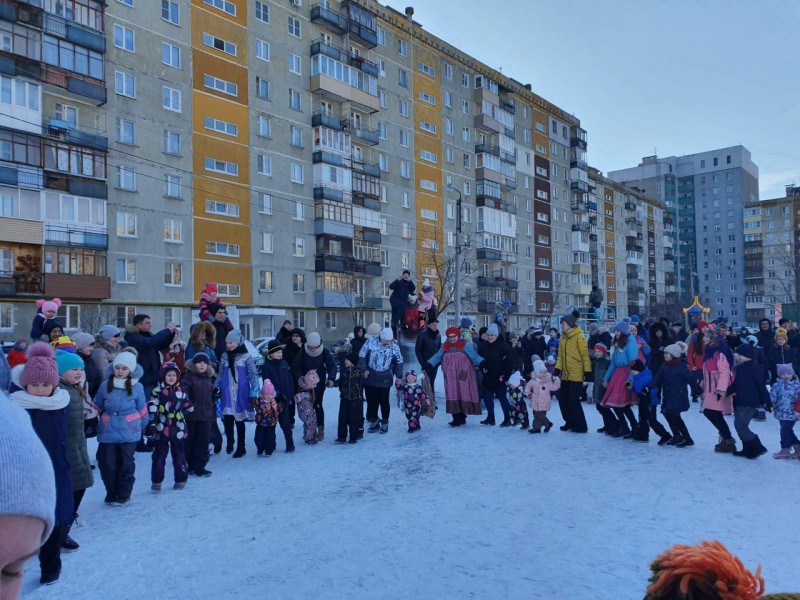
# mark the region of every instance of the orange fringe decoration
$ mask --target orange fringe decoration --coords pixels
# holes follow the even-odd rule
[[[759,564],[755,575],[746,569],[740,560],[729,552],[720,541],[703,541],[698,546],[676,545],[657,557],[651,565],[652,575],[645,600],[756,600],[764,594],[764,582]]]

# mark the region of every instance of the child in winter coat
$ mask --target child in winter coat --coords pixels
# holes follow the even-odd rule
[[[199,301],[199,315],[201,321],[206,321],[213,317],[217,311],[215,309],[212,313],[211,305],[215,305],[225,310],[225,304],[218,299],[218,287],[216,283],[211,282],[206,284]]]
[[[35,341],[51,341],[50,333],[56,326],[63,334],[63,326],[56,317],[57,311],[61,304],[60,298],[55,298],[49,302],[43,299],[37,299],[36,304],[39,310],[33,321],[30,336]]]
[[[531,407],[534,417],[529,433],[540,433],[544,426],[544,433],[548,433],[554,424],[547,418],[547,413],[550,409],[552,404],[552,394],[559,390],[561,383],[559,378],[550,374],[542,361],[536,361],[533,365],[533,378],[525,385],[524,395],[531,399]]]
[[[298,413],[303,423],[304,434],[303,435],[305,443],[309,445],[313,445],[317,444],[316,434],[317,426],[316,412],[314,408],[315,400],[315,389],[319,382],[319,376],[316,371],[312,369],[298,379],[298,393],[294,396]]]
[[[508,401],[510,406],[509,413],[509,418],[512,426],[520,425],[522,429],[528,429],[530,425],[528,409],[525,401],[524,386],[525,383],[519,371],[515,371],[509,378],[507,385]]]
[[[55,527],[39,551],[41,574],[40,583],[47,585],[55,583],[59,579],[61,570],[61,544],[64,530],[73,518],[73,496],[70,465],[68,460],[67,439],[70,397],[68,392],[58,387],[59,382],[58,367],[55,361],[53,348],[45,343],[34,343],[28,349],[26,363],[16,368],[13,376],[20,389],[11,394],[11,401],[28,412],[34,429],[41,440],[51,459],[55,476],[56,501],[55,510]]]
[[[422,318],[427,324],[437,317],[436,301],[434,295],[434,289],[429,280],[426,278],[423,283],[419,297],[419,305],[418,309]]]
[[[662,400],[662,411],[671,429],[672,437],[666,444],[680,448],[691,447],[694,443],[680,413],[688,411],[690,406],[689,389],[694,397],[702,395],[702,390],[695,374],[689,368],[683,357],[686,353],[687,345],[683,342],[676,342],[665,347],[663,353],[664,362],[651,383],[651,388],[660,389]]]
[[[603,426],[597,430],[600,433],[604,433],[609,436],[615,433],[618,427],[618,423],[612,412],[612,409],[601,404],[605,390],[603,383],[606,372],[610,364],[610,360],[608,356],[609,350],[605,344],[601,342],[595,344],[591,358],[592,364],[593,379],[592,392],[590,402],[594,403],[603,420]]]
[[[553,375],[555,371],[556,355],[550,354],[545,358],[546,369],[549,375]]]
[[[260,383],[258,377],[258,372],[253,359],[244,344],[244,338],[240,331],[230,331],[225,338],[226,351],[222,354],[217,385],[220,389],[220,405],[227,443],[226,450],[228,454],[233,453],[233,458],[240,458],[246,454],[245,429],[245,421],[254,417],[251,400],[260,397]],[[236,450],[234,453],[234,425],[236,432]]]
[[[670,441],[672,437],[657,418],[656,408],[659,403],[657,389],[652,387],[653,377],[651,371],[638,359],[631,364],[630,369],[632,378],[625,386],[634,391],[638,399],[639,414],[638,424],[630,434],[623,435],[623,438],[630,438],[636,441],[645,442],[649,441],[649,432],[651,427],[660,438],[658,444],[662,446]]]
[[[171,451],[174,476],[174,489],[179,490],[185,487],[188,476],[188,471],[185,455],[186,421],[185,415],[195,410],[184,388],[180,383],[180,371],[176,363],[164,363],[160,372],[159,383],[154,389],[148,402],[149,422],[144,435],[154,442],[154,450],[152,455],[151,484],[152,491],[160,491],[164,480],[166,458]]]
[[[28,344],[28,341],[24,339],[17,339],[7,356],[7,361],[10,367],[13,368],[26,362],[26,352]]]
[[[430,401],[422,386],[417,380],[417,373],[413,369],[405,373],[405,381],[403,385],[403,404],[404,410],[408,423],[408,433],[413,433],[420,430],[420,415],[427,407]]]
[[[340,391],[340,399],[337,437],[334,443],[341,444],[346,443],[349,429],[349,443],[354,444],[358,441],[363,427],[363,391],[360,372],[357,367],[358,355],[352,352],[345,359],[340,370],[338,383]]]
[[[733,380],[734,406],[734,426],[742,442],[743,448],[739,451],[734,451],[733,455],[753,459],[766,453],[767,449],[761,443],[759,437],[749,429],[749,425],[758,407],[766,405],[771,411],[771,400],[765,384],[766,378],[766,371],[755,359],[755,347],[748,344],[738,346],[734,355],[735,369],[735,376]]]
[[[269,379],[265,379],[262,385],[259,398],[252,401],[253,406],[255,410],[255,418],[256,428],[254,441],[257,449],[258,456],[270,457],[275,450],[276,446],[276,439],[275,430],[278,422],[280,409],[275,399],[276,393],[274,386]]]
[[[216,374],[211,362],[216,359],[204,352],[198,352],[185,362],[186,374],[182,377],[181,385],[187,394],[194,409],[186,415],[187,434],[185,442],[185,452],[187,461],[188,473],[201,477],[208,477],[213,473],[206,469],[209,459],[210,425],[216,418],[216,399],[219,389],[214,387],[214,382]]]
[[[407,307],[404,313],[403,322],[404,328],[412,332],[416,332],[424,325],[424,321],[421,318],[418,299],[415,294],[410,295]]]
[[[800,459],[800,442],[793,430],[796,421],[795,404],[800,405],[800,383],[795,374],[791,364],[781,364],[776,367],[777,380],[770,389],[770,396],[774,410],[774,415],[780,424],[780,437],[781,451],[772,455],[777,459],[796,458]]]
[[[283,358],[283,352],[284,346],[277,340],[270,340],[261,373],[264,380],[269,379],[275,389],[275,398],[279,408],[279,424],[284,434],[287,454],[295,451],[293,440],[293,412],[295,408],[294,401],[294,385],[291,374],[291,367]]]
[[[55,357],[60,377],[60,386],[68,392],[70,400],[67,433],[67,458],[70,466],[73,495],[73,516],[64,526],[61,545],[62,551],[69,552],[77,550],[80,546],[68,535],[77,516],[78,510],[86,490],[93,485],[94,480],[88,453],[84,425],[84,405],[88,397],[83,361],[78,354],[64,351],[57,351]]]

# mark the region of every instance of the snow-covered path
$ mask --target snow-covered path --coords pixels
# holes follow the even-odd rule
[[[327,440],[313,448],[300,443],[294,455],[284,454],[280,431],[278,453],[267,459],[257,457],[252,441],[252,424],[248,424],[248,454],[237,461],[222,453],[211,460],[212,478],[191,480],[184,491],[172,491],[169,464],[165,490],[156,495],[149,490],[150,455],[137,454],[137,481],[130,505],[117,508],[105,506],[99,477],[81,507],[81,526],[72,530],[81,550],[65,557],[62,578],[55,586],[37,590],[38,564],[31,560],[25,588],[30,599],[95,598],[111,599],[180,598],[516,598],[641,599],[653,557],[674,543],[719,539],[751,569],[762,563],[768,591],[800,591],[796,566],[797,500],[800,496],[800,461],[777,461],[767,455],[755,461],[714,453],[715,431],[693,404],[685,419],[696,442],[695,448],[677,449],[608,438],[593,431],[601,424],[595,408],[585,406],[591,433],[584,435],[554,431],[534,436],[522,431],[479,426],[477,417],[470,417],[468,425],[451,431],[443,410],[414,436],[406,434],[402,412],[393,407],[389,434],[368,434],[358,445],[333,446],[338,399],[329,391],[326,402]],[[767,422],[752,425],[772,453],[778,449],[778,424],[770,415]],[[555,405],[550,418],[561,425]]]

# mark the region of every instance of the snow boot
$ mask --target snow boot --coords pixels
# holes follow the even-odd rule
[[[800,459],[800,444],[796,444],[792,446],[794,450],[793,458],[797,458]]]
[[[528,420],[524,420],[520,427],[521,430],[527,430],[530,426],[530,424]]]
[[[680,442],[676,444],[676,447],[681,448],[689,447],[694,446],[694,444],[693,440],[689,437],[684,437]]]
[[[207,478],[211,476],[212,472],[208,470],[204,469],[204,470],[195,472],[195,476],[200,477]]]
[[[498,426],[501,427],[507,427],[511,426],[511,421],[508,419],[504,419],[504,421]]]
[[[670,442],[673,439],[672,436],[667,434],[663,436],[659,439],[658,444],[660,446],[664,446]]]
[[[479,424],[493,426],[496,424],[494,416],[490,417],[487,416],[487,418],[479,422],[481,423]]]
[[[61,551],[66,553],[73,552],[79,549],[79,545],[76,541],[72,539],[67,531],[63,536],[61,543]]]
[[[763,445],[760,441],[759,437],[755,436],[748,444],[746,454],[745,452],[745,457],[751,459],[755,459],[767,453],[768,451]]]
[[[58,570],[46,573],[42,573],[40,579],[40,585],[50,585],[54,584],[59,581],[60,575],[60,567]]]
[[[246,454],[245,439],[246,426],[244,421],[236,421],[235,424],[237,441],[237,445],[236,450],[233,455],[233,458],[238,458],[243,456]]]
[[[621,438],[632,435],[631,431],[626,421],[622,420],[618,428],[615,432],[611,434],[611,437],[616,438]]]
[[[181,490],[185,488],[186,484],[185,480],[184,482],[175,482],[173,488],[175,490]]]
[[[527,431],[532,434],[536,434],[541,433],[541,428],[531,428]]]
[[[762,422],[766,421],[766,410],[763,408],[757,408],[753,417],[754,422],[755,421]]]
[[[162,483],[152,483],[151,486],[151,491],[157,492],[162,490]]]
[[[334,440],[334,444],[339,445],[345,444],[348,441],[344,438],[337,438]]]
[[[783,448],[778,452],[773,454],[773,458],[778,459],[789,459],[793,458],[790,448]]]
[[[724,440],[721,438],[719,443],[714,448],[715,452],[722,453],[732,453],[736,452],[736,441],[732,438]]]
[[[381,425],[379,420],[375,419],[370,421],[370,425],[368,429],[368,433],[376,433],[380,431],[380,427]]]
[[[668,446],[678,446],[684,439],[682,435],[678,434],[674,436],[665,444]]]
[[[388,433],[388,420],[385,419],[380,421],[380,434],[384,434]]]
[[[325,429],[324,424],[323,426],[319,426],[317,427],[316,438],[317,441],[323,441],[324,439],[324,433]]]
[[[562,431],[569,431],[573,428],[572,427],[566,424],[558,428]]]

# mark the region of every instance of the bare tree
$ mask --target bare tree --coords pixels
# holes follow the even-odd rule
[[[791,244],[783,244],[775,249],[776,261],[781,270],[788,272],[788,276],[784,276],[772,277],[768,278],[777,283],[779,291],[784,298],[788,298],[791,303],[797,302],[797,290],[800,289],[800,261],[798,261],[798,256]]]
[[[417,266],[421,276],[429,278],[434,286],[435,292],[437,313],[446,315],[448,310],[454,305],[455,297],[455,281],[457,276],[460,282],[462,311],[472,310],[476,309],[476,295],[473,288],[467,287],[472,283],[475,260],[473,248],[466,246],[462,240],[460,273],[456,273],[456,249],[446,244],[441,248],[444,238],[444,229],[440,226],[428,226],[420,227],[420,234],[423,238],[423,249],[417,256]]]
[[[96,334],[102,325],[111,324],[116,324],[117,320],[117,310],[114,306],[99,304],[89,305],[81,307],[80,318],[80,326],[82,331],[93,334]]]

